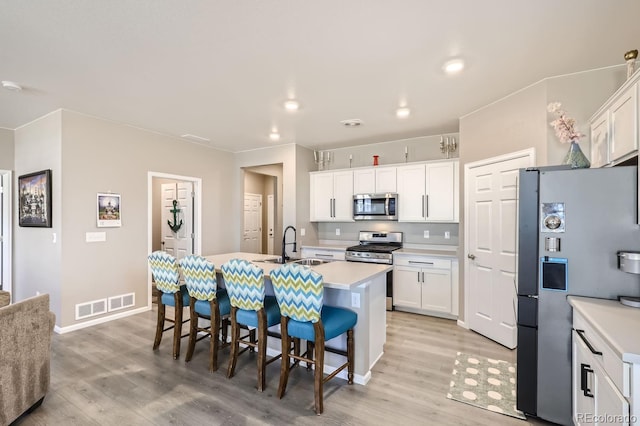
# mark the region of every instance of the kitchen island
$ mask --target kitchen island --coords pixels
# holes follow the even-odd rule
[[[323,276],[324,288],[324,305],[345,307],[352,310],[358,314],[358,321],[354,330],[355,352],[355,367],[354,382],[363,385],[371,379],[371,369],[382,356],[386,339],[386,273],[392,270],[392,265],[334,261],[310,267]],[[216,266],[220,286],[225,287],[220,272],[220,266],[231,259],[236,258],[253,262],[264,270],[265,276],[266,293],[273,296],[273,290],[269,277],[270,272],[281,265],[267,262],[275,256],[252,253],[237,252],[216,255],[204,256]],[[329,374],[344,363],[344,357],[326,351],[324,373]],[[341,335],[327,342],[327,346],[346,350],[346,335]],[[280,340],[270,338],[268,353],[274,355],[280,352]],[[346,371],[341,371],[338,376],[346,379]],[[279,325],[271,328],[279,332]]]

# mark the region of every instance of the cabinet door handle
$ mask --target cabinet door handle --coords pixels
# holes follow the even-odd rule
[[[426,282],[425,281],[424,276],[424,272],[422,272],[422,283]]]
[[[329,254],[318,253],[314,253],[315,257],[320,257],[333,258],[333,255]]]
[[[581,390],[583,391],[583,395],[589,397],[594,398],[594,395],[589,387],[588,382],[588,374],[593,372],[589,365],[582,363],[581,366]]]
[[[335,219],[336,215],[336,200],[337,199],[333,198],[333,216]]]
[[[426,195],[426,216],[424,217],[429,217],[429,195]]]
[[[584,330],[576,329],[575,330],[578,335],[588,348],[592,354],[597,355],[603,355],[602,351],[597,351],[592,345],[586,338],[584,335]]]
[[[414,264],[430,265],[434,265],[434,263],[433,262],[419,261],[410,261],[407,263]]]
[[[420,280],[420,273],[418,270],[417,275],[417,279],[418,283],[422,282]]]
[[[426,196],[422,195],[422,217],[425,217],[425,197]]]

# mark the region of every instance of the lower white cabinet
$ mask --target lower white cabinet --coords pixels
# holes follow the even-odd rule
[[[324,248],[306,247],[302,247],[301,252],[301,258],[314,258],[328,260],[345,260],[345,248]]]
[[[572,361],[573,379],[572,388],[573,410],[573,420],[576,425],[612,424],[629,425],[631,420],[630,405],[624,394],[630,396],[630,365],[623,362],[590,325],[574,310],[574,329],[572,335]]]
[[[458,311],[458,288],[457,259],[416,255],[408,255],[394,254],[393,287],[393,304],[396,309],[425,314],[447,317],[457,317]]]

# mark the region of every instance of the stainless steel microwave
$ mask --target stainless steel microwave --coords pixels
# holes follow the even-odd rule
[[[353,196],[353,214],[354,220],[398,220],[397,212],[398,204],[398,194],[394,193],[382,193],[378,194],[357,194]]]

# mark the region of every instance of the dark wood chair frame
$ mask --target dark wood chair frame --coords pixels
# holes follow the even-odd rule
[[[277,333],[268,333],[266,314],[263,307],[256,312],[258,320],[257,335],[257,343],[255,333],[256,329],[250,330],[248,335],[240,337],[240,328],[248,328],[237,322],[237,307],[232,306],[230,314],[231,326],[231,352],[227,374],[227,378],[233,377],[234,375],[238,357],[248,349],[252,351],[257,348],[258,355],[257,364],[258,374],[257,389],[262,392],[266,386],[265,370],[267,365],[281,358],[281,354],[267,360],[266,352],[268,335],[280,337]],[[238,349],[240,344],[246,345],[242,350]],[[245,339],[249,336],[249,340]]]
[[[189,362],[192,358],[194,351],[196,342],[208,337],[210,338],[209,361],[209,371],[213,372],[218,369],[218,350],[230,345],[227,341],[227,333],[229,321],[228,316],[221,318],[219,307],[217,298],[209,301],[212,318],[208,316],[196,312],[195,305],[197,299],[191,296],[190,299],[190,328],[188,348],[185,360],[185,362]],[[210,320],[210,326],[206,327],[200,327],[198,323],[199,318]],[[197,337],[198,332],[205,333],[199,337]],[[222,334],[222,343],[220,340],[220,334]]]
[[[352,328],[347,331],[347,351],[325,347],[325,341],[324,326],[320,320],[314,324],[315,342],[307,342],[307,350],[304,355],[299,355],[299,344],[293,342],[287,331],[289,318],[282,315],[281,320],[282,361],[281,366],[280,381],[278,391],[278,397],[281,399],[284,395],[286,388],[290,369],[300,361],[306,362],[308,371],[313,365],[315,369],[314,376],[314,392],[315,398],[314,405],[316,414],[319,415],[323,412],[323,385],[347,367],[348,371],[348,384],[353,384],[354,370],[354,357],[355,353],[354,338],[354,330]],[[347,357],[347,361],[326,377],[323,372],[325,351],[340,354]],[[289,358],[294,359],[294,365],[290,366]]]
[[[190,321],[190,319],[183,320],[183,307],[182,291],[178,290],[174,294],[175,305],[174,318],[166,318],[165,305],[162,301],[162,294],[159,295],[158,300],[158,310],[156,332],[154,341],[153,350],[158,349],[164,332],[174,329],[173,338],[173,360],[178,359],[180,354],[180,346],[181,338],[188,336],[188,334],[182,335],[182,324]],[[165,321],[174,324],[166,328],[165,327]]]

